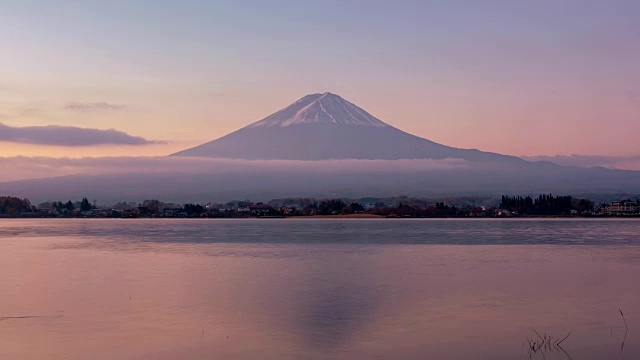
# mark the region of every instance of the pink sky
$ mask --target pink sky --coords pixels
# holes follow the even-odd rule
[[[231,2],[204,5],[188,2],[152,8],[126,2],[51,5],[47,2],[25,4],[11,1],[0,5],[0,32],[7,34],[4,53],[0,60],[0,123],[10,127],[47,126],[51,125],[103,129],[116,129],[131,135],[168,143],[138,146],[106,145],[83,147],[47,146],[0,141],[0,156],[153,156],[169,154],[220,137],[275,112],[307,94],[331,91],[363,108],[381,120],[410,133],[451,146],[519,155],[591,154],[592,155],[640,155],[637,139],[640,127],[640,52],[635,44],[640,35],[635,2],[620,1],[617,7],[589,1],[576,8],[575,4],[483,5],[465,1],[438,5],[409,1],[405,7],[389,7],[387,3],[350,1],[325,8],[315,5],[278,4],[270,7],[251,1],[243,7]]]

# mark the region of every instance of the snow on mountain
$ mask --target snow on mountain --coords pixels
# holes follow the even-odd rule
[[[323,94],[314,94],[306,96],[287,107],[254,124],[249,125],[250,128],[279,126],[283,127],[315,123],[326,123],[342,125],[368,126],[381,128],[389,126],[357,106],[336,95],[328,92]]]

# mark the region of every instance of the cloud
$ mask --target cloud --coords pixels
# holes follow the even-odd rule
[[[633,103],[640,103],[640,92],[630,90],[626,92],[626,95],[628,102]]]
[[[13,127],[0,123],[0,141],[43,145],[64,146],[74,147],[79,146],[112,145],[147,145],[164,143],[166,142],[148,140],[141,137],[133,136],[114,129],[105,130],[64,126],[47,126]]]
[[[39,103],[20,102],[12,101],[0,101],[0,108],[2,111],[0,114],[0,119],[8,119],[31,118],[37,117],[42,118],[46,116],[47,110],[47,106]]]
[[[77,102],[73,102],[64,106],[65,111],[66,110],[78,112],[108,111],[115,111],[124,110],[128,108],[127,106],[123,105],[104,102],[95,102],[89,103]]]
[[[408,160],[328,160],[318,161],[272,160],[267,161],[179,157],[99,157],[73,158],[21,157],[0,157],[0,168],[7,170],[0,173],[0,182],[28,179],[44,178],[78,174],[89,174],[96,175],[140,173],[149,174],[182,174],[186,176],[205,176],[213,174],[238,173],[251,177],[270,172],[286,175],[292,173],[316,174],[339,173],[344,175],[355,174],[364,176],[382,171],[392,173],[396,172],[404,174],[429,170],[449,170],[465,168],[470,164],[461,159],[450,159],[434,160],[430,159]]]
[[[42,108],[33,106],[28,106],[26,107],[19,107],[15,109],[14,109],[16,117],[32,117],[40,115],[44,113],[44,111]]]

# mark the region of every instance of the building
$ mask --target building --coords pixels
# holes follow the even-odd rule
[[[621,216],[628,215],[640,215],[640,203],[629,200],[625,200],[627,201],[614,202],[610,204],[604,204],[602,208],[602,213],[605,215]]]
[[[265,204],[255,204],[257,205],[253,205],[249,206],[249,209],[252,215],[259,216],[265,216],[270,214],[273,210],[274,209],[270,206]]]

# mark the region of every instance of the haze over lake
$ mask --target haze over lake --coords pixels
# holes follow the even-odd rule
[[[614,220],[281,220],[1,220],[0,230],[0,358],[41,359],[421,359],[528,359],[524,340],[536,336],[530,328],[557,338],[572,332],[561,348],[545,352],[546,359],[637,359],[640,355],[640,289],[635,285],[640,274],[640,221]],[[625,334],[625,326],[618,309],[622,309],[630,330]]]

